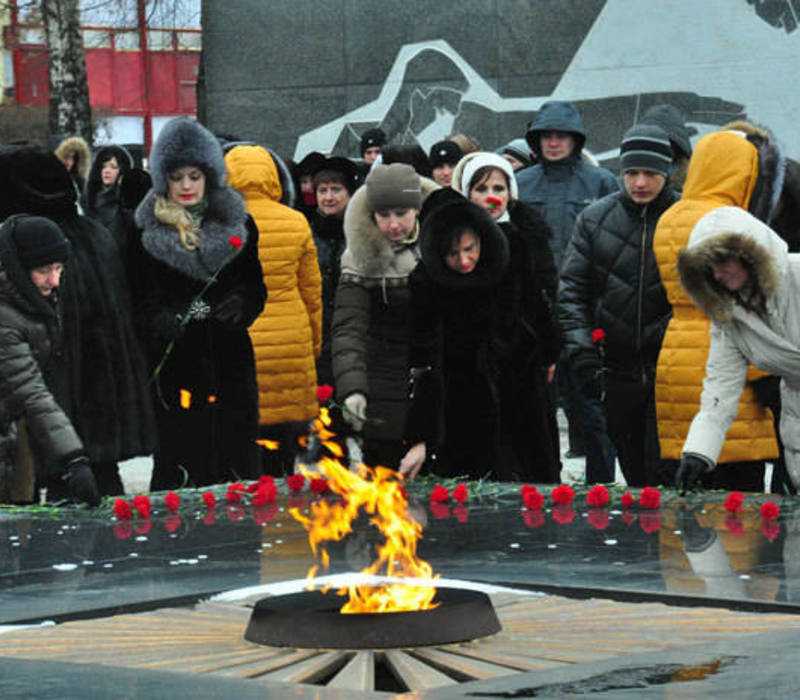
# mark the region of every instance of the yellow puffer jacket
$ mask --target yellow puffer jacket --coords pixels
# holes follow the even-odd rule
[[[740,134],[722,131],[707,135],[698,142],[691,159],[682,197],[663,214],[657,226],[653,246],[660,273],[673,313],[659,354],[655,390],[661,456],[665,459],[679,459],[692,420],[700,407],[700,397],[710,343],[710,321],[692,302],[680,284],[676,266],[678,252],[686,245],[694,225],[710,210],[723,206],[737,206],[747,209],[755,189],[759,171],[758,149]],[[771,413],[757,403],[752,389],[746,385],[740,401],[737,416],[729,431],[718,462],[722,463],[775,458],[778,454]],[[747,378],[751,380],[767,375],[751,367]]]
[[[259,229],[259,255],[268,292],[268,299],[263,311],[249,329],[254,349],[259,393],[260,425],[269,425],[308,420],[316,416],[319,409],[316,394],[316,375],[314,358],[319,355],[321,344],[321,282],[316,250],[308,223],[302,214],[279,203],[282,192],[277,167],[267,150],[259,146],[236,146],[227,153],[225,160],[229,175],[228,183],[243,195],[247,209]]]

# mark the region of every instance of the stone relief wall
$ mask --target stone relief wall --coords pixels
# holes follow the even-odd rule
[[[603,162],[613,167],[621,134],[651,105],[666,101],[682,109],[696,137],[741,116],[771,128],[791,156],[800,156],[800,138],[794,116],[800,112],[800,94],[793,89],[798,51],[800,1],[740,0],[654,0],[640,4],[622,0],[464,1],[454,6],[402,0],[265,3],[255,0],[240,0],[234,4],[205,2],[203,21],[207,124],[215,131],[235,134],[271,146],[288,158],[299,159],[312,150],[358,157],[359,136],[367,127],[380,126],[394,143],[418,143],[425,149],[451,132],[464,132],[476,138],[484,148],[493,149],[524,134],[526,126],[542,103],[552,99],[570,99],[578,105],[588,132],[587,147]]]

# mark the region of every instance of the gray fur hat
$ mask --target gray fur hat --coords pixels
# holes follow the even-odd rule
[[[192,165],[200,167],[205,173],[208,188],[225,188],[227,175],[222,148],[214,135],[195,120],[183,117],[170,120],[161,130],[151,150],[149,164],[155,192],[164,193],[168,192],[168,173],[176,168]]]

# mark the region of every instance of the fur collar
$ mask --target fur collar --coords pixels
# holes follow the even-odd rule
[[[788,248],[785,242],[767,226],[747,212],[737,207],[721,207],[710,212],[700,219],[693,230],[688,245],[678,253],[677,267],[682,285],[699,309],[717,323],[724,324],[733,320],[734,296],[714,281],[710,274],[711,264],[732,256],[741,258],[751,270],[751,279],[748,286],[750,294],[760,292],[769,301],[775,294],[788,265]]]
[[[360,187],[354,194],[347,206],[344,218],[344,231],[347,248],[342,259],[342,271],[368,277],[407,276],[413,268],[406,270],[413,260],[416,265],[416,256],[407,257],[399,254],[413,246],[409,245],[399,249],[394,247],[379,231],[366,202],[366,187]],[[434,191],[440,187],[430,179],[420,177],[423,201]],[[396,270],[399,256],[406,261]]]
[[[246,221],[247,214],[241,196],[233,190],[227,187],[223,189],[212,189],[208,196],[209,205],[202,222],[200,236],[202,243],[199,249],[192,251],[187,250],[182,246],[176,229],[157,220],[154,211],[157,194],[154,189],[150,191],[136,210],[135,219],[138,226],[143,230],[141,239],[144,249],[153,257],[194,279],[205,281],[218,269],[242,252],[244,245],[235,252],[228,241],[234,235],[239,236],[246,243],[248,236]]]

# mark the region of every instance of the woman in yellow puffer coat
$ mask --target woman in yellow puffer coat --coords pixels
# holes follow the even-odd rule
[[[767,222],[780,196],[781,157],[769,134],[746,122],[729,125],[728,130],[708,134],[697,143],[691,159],[681,199],[663,214],[657,226],[653,246],[660,273],[673,313],[659,354],[655,389],[661,459],[678,461],[692,420],[700,407],[700,397],[710,343],[710,321],[693,303],[681,286],[676,267],[678,252],[687,245],[690,234],[698,220],[711,210],[724,206],[737,206],[749,211],[758,218]],[[704,485],[719,488],[763,491],[764,461],[779,457],[771,414],[757,402],[752,388],[748,384],[742,394],[736,418],[729,431],[712,482]],[[748,374],[749,381],[765,377],[766,373],[751,367]]]
[[[236,145],[225,156],[230,185],[243,195],[246,207],[259,229],[259,255],[269,296],[263,311],[249,329],[254,350],[259,394],[259,415],[260,437],[280,442],[279,450],[264,453],[264,470],[277,476],[292,472],[298,437],[306,433],[309,421],[317,416],[319,409],[316,391],[315,358],[319,355],[321,344],[321,282],[316,250],[307,220],[302,214],[280,203],[282,189],[275,160],[265,148],[253,145]]]

